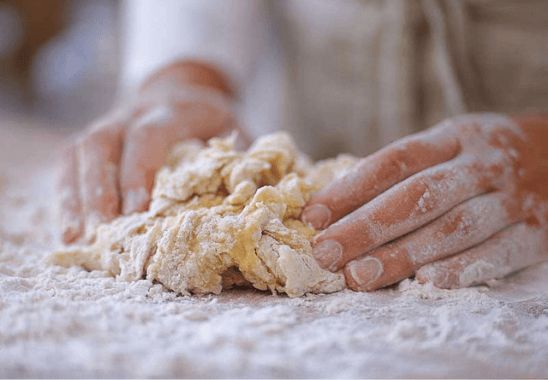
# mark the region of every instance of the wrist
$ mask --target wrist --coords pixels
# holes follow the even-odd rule
[[[510,116],[520,127],[522,129],[526,131],[531,129],[535,129],[540,128],[544,129],[548,128],[548,114],[541,115],[543,114],[536,114],[530,115]]]
[[[180,60],[163,67],[158,70],[145,79],[139,88],[139,95],[162,92],[164,93],[178,90],[189,87],[217,91],[223,95],[233,99],[235,92],[224,73],[213,65],[199,60]]]

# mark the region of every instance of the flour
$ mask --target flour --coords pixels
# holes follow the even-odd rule
[[[356,160],[346,156],[312,166],[302,158],[288,135],[280,133],[259,138],[246,153],[234,150],[234,138],[212,139],[206,149],[192,142],[176,149],[176,158],[171,158],[169,166],[158,173],[149,212],[122,217],[98,228],[96,240],[92,245],[66,249],[56,252],[51,259],[54,263],[65,266],[78,265],[90,270],[105,270],[120,280],[133,281],[143,278],[161,283],[168,289],[184,294],[220,293],[223,288],[248,284],[258,289],[285,293],[291,296],[301,296],[307,293],[328,293],[342,290],[345,286],[343,273],[334,273],[321,269],[311,254],[311,239],[315,231],[299,220],[299,216],[311,193],[338,175],[342,175]]]
[[[543,378],[548,376],[548,264],[543,264],[496,282],[490,287],[444,290],[406,279],[397,287],[369,293],[357,293],[347,290],[331,294],[291,298],[250,290],[230,290],[214,296],[182,296],[148,280],[119,282],[105,271],[47,265],[43,260],[56,245],[53,169],[37,165],[51,162],[61,140],[4,135],[0,143],[0,177],[5,179],[0,195],[0,369],[1,377],[299,377],[461,377],[530,377]],[[36,156],[30,162],[23,161],[29,150]],[[22,159],[13,159],[21,153]]]

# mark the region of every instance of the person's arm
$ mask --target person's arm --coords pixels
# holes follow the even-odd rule
[[[314,254],[321,266],[333,271],[344,269],[348,286],[356,290],[375,290],[414,275],[422,282],[432,282],[438,287],[451,288],[473,285],[504,276],[512,272],[548,259],[548,117],[511,118],[493,114],[466,115],[448,120],[429,130],[398,141],[363,159],[353,171],[316,194],[305,209],[301,218],[319,229],[324,229],[315,239]]]
[[[214,2],[210,0],[175,1],[171,0],[153,1],[138,0],[126,3],[127,20],[126,45],[122,69],[126,90],[122,91],[119,105],[97,121],[73,143],[68,146],[64,155],[60,181],[62,238],[67,244],[82,237],[91,238],[98,224],[111,220],[118,215],[145,210],[148,206],[156,170],[163,164],[169,149],[176,142],[191,138],[207,139],[237,127],[233,106],[238,87],[244,85],[246,75],[253,70],[253,56],[258,53],[249,39],[254,28],[258,29],[254,40],[260,45],[259,38],[263,23],[260,18],[262,2],[237,0],[229,2]]]

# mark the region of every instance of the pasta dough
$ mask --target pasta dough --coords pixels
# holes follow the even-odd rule
[[[158,172],[149,211],[120,217],[99,227],[92,244],[67,248],[52,254],[53,263],[64,266],[79,265],[89,270],[104,270],[121,280],[132,281],[144,278],[161,283],[168,289],[184,294],[220,293],[222,289],[235,286],[250,285],[258,289],[284,293],[292,297],[309,293],[326,293],[338,291],[346,287],[342,273],[331,273],[320,268],[311,254],[311,240],[315,231],[300,221],[299,216],[311,193],[341,174],[356,161],[352,156],[341,156],[312,165],[296,148],[291,138],[284,132],[261,137],[245,153],[234,150],[234,137],[210,139],[207,148],[196,142],[183,143],[174,150],[167,166]]]

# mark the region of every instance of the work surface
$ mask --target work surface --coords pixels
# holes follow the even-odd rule
[[[26,129],[2,126],[0,133],[0,377],[168,377],[172,376],[217,377],[548,377],[548,263],[528,270],[487,287],[450,291],[439,290],[407,280],[396,288],[364,294],[347,291],[335,294],[294,299],[248,290],[230,291],[219,296],[183,297],[162,290],[161,286],[144,281],[129,284],[117,281],[100,272],[89,273],[77,268],[66,269],[47,265],[43,262],[55,242],[54,189],[53,159],[61,139],[54,134]]]

